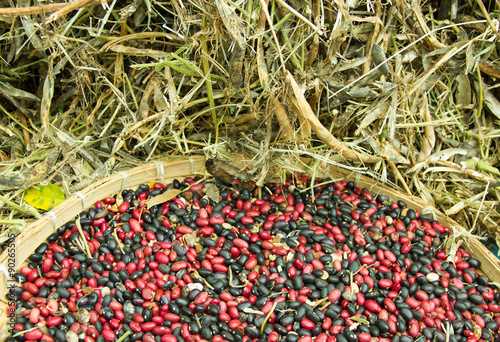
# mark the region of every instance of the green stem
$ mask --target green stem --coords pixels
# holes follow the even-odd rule
[[[82,243],[84,248],[84,251],[89,259],[92,257],[89,247],[81,226],[80,222],[80,218],[78,218],[75,223],[81,236]]]
[[[268,314],[266,316],[263,322],[260,331],[262,335],[264,331],[264,328],[268,320],[272,314],[277,304],[278,303],[274,302],[272,307]]]
[[[30,134],[35,135],[35,132],[27,127],[25,126],[14,117],[0,104],[0,109],[13,121],[24,129],[28,131]]]
[[[27,213],[35,216],[35,218],[39,219],[43,216],[33,207],[29,206],[24,207],[19,205],[0,195],[0,200],[7,204],[13,208],[20,212]]]
[[[479,87],[478,92],[479,92],[478,107],[477,115],[475,115],[476,123],[478,128],[479,142],[479,147],[482,158],[482,159],[486,159],[486,155],[485,157],[482,147],[484,143],[484,141],[481,128],[479,121],[479,117],[480,117],[482,113],[483,99],[483,94],[482,79],[480,69],[478,65],[477,67],[478,87]]]
[[[126,331],[116,342],[122,342],[124,340],[131,334],[130,331]]]

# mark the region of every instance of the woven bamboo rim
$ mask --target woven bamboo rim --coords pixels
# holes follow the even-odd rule
[[[65,200],[49,213],[26,227],[21,234],[16,237],[16,253],[15,257],[16,271],[21,266],[38,246],[55,230],[71,220],[82,211],[87,209],[97,201],[115,194],[125,189],[133,189],[146,182],[162,182],[167,184],[175,180],[202,173],[204,169],[205,156],[194,156],[175,160],[166,160],[153,162],[122,172],[113,175],[97,182]],[[361,187],[365,187],[376,193],[385,193],[393,200],[402,200],[406,202],[409,208],[421,210],[431,206],[417,197],[403,194],[375,181],[369,177],[357,175],[352,172],[332,165],[327,172],[329,176],[337,180],[351,180]],[[462,246],[481,262],[481,272],[487,275],[491,281],[500,283],[500,261],[485,247],[475,237],[463,242]],[[6,275],[0,271],[0,340],[4,341],[8,335],[8,303],[6,297],[8,281]],[[465,230],[459,224],[434,208],[431,208],[435,213],[439,223],[458,230]],[[9,256],[6,249],[0,256],[0,261],[3,266],[8,269]],[[247,162],[242,155],[232,156],[242,165],[251,164],[251,160]],[[325,177],[326,175],[316,174],[315,177]]]

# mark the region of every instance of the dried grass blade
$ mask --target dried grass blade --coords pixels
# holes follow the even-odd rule
[[[257,46],[256,59],[259,78],[262,88],[267,88],[269,84],[269,75],[265,58],[265,54],[264,49],[262,43],[262,33],[265,28],[266,16],[265,11],[263,6],[260,11],[259,20],[257,26],[255,30],[255,35],[258,36],[257,41]],[[267,8],[269,0],[264,0],[262,4],[265,4],[265,8]]]
[[[484,73],[494,78],[500,79],[500,70],[497,69],[490,66],[486,65],[482,63],[478,63],[479,69]]]
[[[459,52],[467,47],[472,44],[473,40],[465,42],[460,42],[456,44],[425,72],[411,89],[406,96],[410,96],[418,90],[419,90],[422,85],[434,72],[455,55]],[[462,46],[458,47],[460,44],[464,44]]]
[[[90,249],[89,247],[81,226],[80,222],[80,218],[78,218],[75,222],[81,237],[81,241],[83,245],[80,247],[84,247],[84,251],[88,258],[91,258],[92,256],[91,252],[90,254]]]
[[[311,125],[307,119],[306,115],[298,115],[300,134],[300,139],[304,142],[310,141],[311,137],[311,131],[312,133]],[[288,94],[288,102],[291,107],[291,111],[294,112],[302,113],[301,105],[302,106],[306,105],[309,109],[310,107],[309,102],[300,103],[297,98],[294,94]],[[302,92],[299,87],[299,92],[303,93]]]
[[[361,161],[365,163],[375,163],[379,161],[380,157],[366,155],[359,153],[347,147],[340,141],[333,136],[321,123],[312,110],[304,96],[300,88],[291,74],[288,71],[287,76],[287,81],[291,84],[293,91],[298,103],[299,115],[303,116],[311,125],[319,139],[335,151],[347,159],[357,161]]]
[[[115,44],[120,43],[131,40],[136,40],[152,38],[165,38],[176,41],[180,40],[178,36],[169,33],[159,32],[143,32],[139,33],[136,33],[118,37],[118,38],[112,40],[102,46],[100,50],[101,52],[105,51]]]
[[[0,8],[0,15],[12,16],[27,15],[32,15],[52,12],[64,7],[67,6],[67,3],[56,3],[50,4],[35,6],[25,7],[18,7]]]
[[[204,34],[202,39],[201,48],[203,53],[201,57],[203,66],[204,75],[206,83],[207,94],[210,106],[212,117],[212,122],[214,127],[215,133],[215,144],[219,144],[219,125],[217,115],[215,109],[215,103],[211,79],[210,74],[210,69],[208,61],[209,52],[208,51],[207,41],[209,38]],[[203,16],[202,22],[202,26],[203,30],[208,29],[207,16]]]
[[[422,140],[422,145],[420,153],[418,156],[417,162],[420,162],[424,160],[429,156],[430,156],[435,145],[435,139],[436,141],[434,129],[432,125],[428,125],[424,127],[424,136]],[[430,114],[427,96],[426,92],[422,95],[421,108],[420,112],[423,118],[423,121],[428,122],[432,122],[432,118]]]
[[[48,24],[67,14],[72,11],[76,9],[84,6],[93,0],[75,0],[75,1],[68,3],[63,7],[59,9],[50,15],[45,24]]]
[[[42,124],[42,135],[47,136],[49,132],[49,124],[50,126],[49,118],[52,98],[54,93],[54,82],[53,65],[53,61],[54,55],[49,57],[48,63],[48,68],[47,75],[44,82],[43,88],[43,92],[41,101],[40,112]]]
[[[421,10],[420,5],[420,1],[414,0],[412,2],[411,8],[416,18],[419,25],[423,32],[430,47],[437,49],[445,48],[447,46],[440,42],[429,28],[426,23]]]
[[[482,0],[476,0],[477,3],[481,9],[481,11],[485,17],[494,33],[498,36],[498,32],[497,27],[490,17],[488,11],[485,6]],[[498,21],[496,21],[496,24],[498,24]],[[498,3],[497,4],[498,6]]]
[[[306,18],[300,13],[284,1],[282,0],[277,0],[278,3],[289,11],[306,24],[313,30],[319,34],[319,35],[323,35],[324,32],[309,20]]]
[[[114,52],[121,53],[125,55],[141,56],[146,57],[156,58],[158,59],[171,57],[171,53],[157,50],[150,49],[146,49],[131,47],[120,44],[117,44],[110,47],[109,49]]]
[[[271,18],[268,11],[268,3],[266,3],[266,0],[260,0],[262,10],[263,10],[269,25],[271,29],[272,34],[276,44],[276,48],[278,52],[283,70],[286,70],[284,58],[283,57],[281,45],[278,43],[280,42],[276,34],[276,32]]]
[[[430,162],[442,164],[450,167],[454,169],[458,172],[462,173],[470,177],[486,182],[496,182],[496,179],[493,178],[476,171],[475,170],[467,169],[458,164],[454,163],[450,161],[440,160],[431,160]]]
[[[269,94],[272,103],[274,107],[274,112],[275,114],[281,129],[281,137],[286,140],[291,139],[293,135],[293,130],[287,114],[285,109],[280,102],[274,95],[271,91]]]
[[[149,80],[143,93],[142,97],[140,101],[139,110],[139,118],[144,119],[148,117],[150,109],[150,99],[154,92],[154,89],[159,86],[157,79],[153,77],[149,79]]]
[[[225,26],[233,40],[235,41],[236,45],[229,61],[230,83],[233,89],[238,89],[243,84],[244,78],[242,74],[244,58],[245,57],[246,45],[244,37],[242,35],[242,28],[240,28],[240,19],[236,14],[235,10],[231,8],[222,0],[216,0],[215,2],[220,16]]]

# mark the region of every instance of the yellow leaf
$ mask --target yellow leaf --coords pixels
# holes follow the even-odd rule
[[[39,185],[28,188],[24,193],[24,200],[29,204],[33,206],[38,209],[46,210],[50,210],[65,200],[65,196],[59,187],[53,184],[46,185]]]

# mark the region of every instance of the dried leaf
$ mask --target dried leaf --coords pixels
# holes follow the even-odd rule
[[[422,183],[416,173],[413,178],[417,188],[420,192],[420,197],[425,201],[430,204],[430,205],[435,206],[434,198],[428,188]]]
[[[389,105],[388,101],[380,101],[373,109],[369,110],[367,115],[366,115],[358,126],[358,128],[354,134],[359,135],[360,131],[365,128],[382,115],[386,115],[387,114],[389,109]]]
[[[339,72],[347,70],[350,70],[362,65],[367,61],[368,61],[368,57],[363,57],[355,59],[354,59],[347,62],[344,62],[340,64],[335,68],[334,72]]]
[[[487,90],[487,85],[483,83],[483,94],[484,102],[492,114],[496,116],[499,120],[500,118],[500,101],[490,92],[492,91]],[[479,86],[478,82],[474,82],[477,90],[478,88],[479,90]]]
[[[28,188],[24,193],[24,200],[29,204],[33,206],[38,209],[46,210],[50,210],[65,200],[65,196],[59,187],[53,184],[49,184],[45,185],[39,185]]]
[[[347,94],[352,97],[356,98],[367,99],[372,98],[378,95],[378,93],[371,88],[367,87],[360,87],[362,88],[357,88],[347,91]]]
[[[168,201],[174,198],[180,193],[180,189],[170,189],[161,194],[151,198],[146,201],[146,205],[149,209],[150,208],[154,206]]]
[[[371,55],[374,65],[376,66],[380,65],[379,69],[383,75],[388,76],[390,72],[389,66],[388,65],[386,61],[386,55],[382,48],[378,45],[376,43],[372,43]]]
[[[417,161],[419,162],[424,160],[430,155],[435,144],[435,135],[434,128],[431,124],[424,127],[424,136],[422,140],[422,146]],[[432,118],[430,114],[427,97],[425,92],[422,97],[421,110],[420,110],[423,120],[423,121],[431,123],[432,122]]]
[[[227,184],[231,184],[231,177],[237,178],[243,181],[247,181],[251,179],[248,173],[235,166],[221,160],[217,159],[207,159],[205,166],[208,172],[217,179],[222,182]]]
[[[456,102],[457,108],[461,109],[468,107],[471,103],[471,89],[469,79],[465,73],[466,72],[461,72],[456,78],[457,83],[456,98]]]
[[[286,140],[291,138],[293,133],[292,127],[285,109],[284,108],[281,104],[278,99],[276,99],[272,92],[269,93],[270,99],[274,105],[274,112],[280,126],[281,130],[281,137]]]
[[[448,149],[436,152],[429,156],[426,160],[447,160],[454,156],[458,154],[463,155],[467,155],[468,151],[466,149],[462,148],[451,148],[449,149]]]
[[[43,87],[43,91],[40,109],[40,113],[42,124],[42,131],[43,135],[48,134],[49,122],[49,117],[52,99],[54,92],[54,85],[53,62],[53,56],[51,56],[48,61],[48,69],[46,77],[44,83]]]
[[[207,183],[203,189],[205,191],[205,195],[211,200],[217,203],[218,201],[219,203],[219,191],[217,186],[213,183]]]
[[[127,46],[121,44],[117,44],[109,48],[110,50],[117,53],[121,53],[125,55],[140,56],[146,56],[146,57],[159,59],[164,58],[169,58],[171,55],[171,53],[156,50],[152,49],[144,49]]]
[[[8,83],[0,83],[0,92],[4,94],[4,95],[11,96],[18,99],[23,100],[40,102],[40,99],[36,96],[26,91],[14,87]]]
[[[465,208],[465,203],[461,201],[461,202],[456,203],[455,205],[447,210],[445,211],[446,215],[452,215],[456,214]]]
[[[156,78],[152,77],[147,84],[140,101],[139,108],[139,112],[141,119],[147,118],[150,110],[150,99],[151,97],[154,93],[155,89],[159,87],[159,84]]]
[[[159,87],[155,86],[154,91],[154,101],[156,108],[158,112],[163,112],[168,108],[168,104],[166,99]]]
[[[387,141],[384,141],[380,150],[381,155],[386,159],[399,164],[410,164],[410,161],[406,158],[401,155],[399,151],[394,145]]]
[[[374,163],[380,160],[379,157],[361,154],[347,147],[330,133],[322,124],[311,109],[300,88],[291,74],[288,71],[287,78],[292,87],[293,91],[298,103],[300,104],[299,109],[299,117],[302,117],[310,123],[319,139],[321,140],[336,152],[341,154],[344,157],[351,160],[360,160],[366,163]]]

